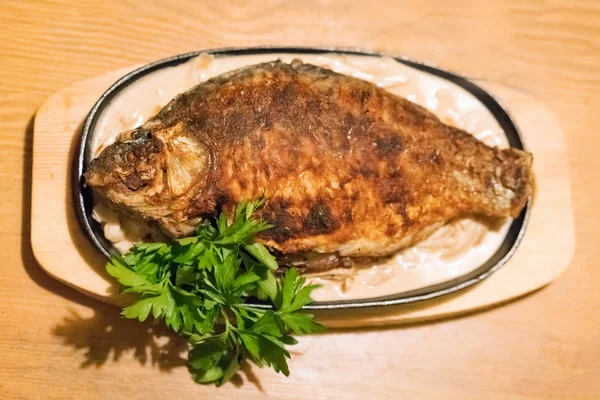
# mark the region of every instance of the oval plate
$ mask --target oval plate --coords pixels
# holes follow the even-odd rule
[[[202,53],[212,54],[216,57],[285,53],[302,55],[335,53],[340,54],[379,57],[390,55],[353,49],[335,48],[265,47],[256,48],[230,48],[199,51],[180,55],[153,62],[128,73],[112,85],[97,101],[86,118],[83,128],[80,147],[75,161],[73,189],[74,202],[78,219],[87,236],[106,257],[116,251],[112,245],[104,236],[101,225],[92,218],[93,200],[91,190],[83,185],[82,176],[90,162],[93,134],[100,114],[116,95],[136,80],[159,69],[177,66]],[[340,309],[385,306],[411,303],[430,299],[456,292],[484,280],[504,265],[512,256],[524,235],[531,208],[531,199],[518,218],[514,219],[502,243],[496,252],[484,263],[470,272],[447,281],[417,289],[386,296],[363,299],[311,303],[305,309]],[[397,61],[408,66],[451,82],[469,92],[483,104],[495,118],[505,134],[511,147],[524,150],[523,142],[516,126],[504,108],[488,93],[473,82],[452,73],[421,63],[394,56],[390,56]],[[257,301],[249,305],[269,309],[269,305]]]

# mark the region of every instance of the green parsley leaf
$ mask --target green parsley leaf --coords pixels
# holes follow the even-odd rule
[[[285,275],[283,284],[281,305],[278,310],[282,313],[289,313],[294,312],[313,301],[310,296],[312,291],[320,287],[320,285],[304,285],[306,280],[303,276],[299,277],[298,272],[296,268],[292,268],[287,270]]]
[[[305,285],[305,279],[293,268],[287,271],[283,278],[275,276],[274,271],[278,269],[276,260],[266,247],[255,240],[255,235],[272,226],[252,216],[263,201],[241,202],[231,216],[222,212],[216,220],[203,222],[197,227],[195,236],[174,240],[168,243],[138,243],[124,256],[113,255],[105,268],[120,283],[122,291],[138,294],[137,301],[122,310],[123,317],[145,321],[151,315],[156,320],[162,320],[170,328],[188,338],[190,345],[188,363],[194,382],[221,385],[233,377],[248,357],[259,366],[270,366],[276,371],[289,376],[287,360],[291,357],[285,346],[298,343],[291,335],[324,332],[324,327],[316,322],[313,315],[299,310],[312,301],[310,294],[318,285]],[[249,294],[274,305],[274,310],[266,310],[247,306],[244,301]],[[222,319],[223,325],[217,324],[218,317]]]
[[[195,382],[203,384],[214,383],[219,381],[224,375],[223,369],[219,366],[215,366],[207,370],[200,369],[192,372],[192,377]]]
[[[146,277],[134,271],[125,263],[123,258],[117,256],[113,256],[106,266],[106,270],[111,276],[115,277],[122,286],[125,291],[140,293],[151,291],[156,291],[155,285],[148,281]]]
[[[274,274],[269,270],[264,273],[261,277],[261,280],[257,282],[257,297],[262,300],[270,300],[273,304],[277,304],[275,302],[278,297],[278,283],[276,278]]]
[[[240,275],[239,274],[233,283],[232,288],[237,291],[244,291],[249,288],[250,288],[252,284],[261,280],[261,276],[253,269],[249,269]]]
[[[287,364],[286,358],[290,358],[289,352],[283,347],[275,342],[273,337],[266,334],[262,334],[246,332],[241,335],[243,343],[248,350],[256,364],[260,366],[265,365],[271,366],[276,372],[282,372],[285,376],[289,376],[289,368]]]
[[[184,265],[177,268],[175,276],[176,276],[175,284],[179,287],[182,287],[186,285],[193,285],[200,277],[200,272],[196,270],[193,266],[188,265]]]
[[[266,311],[263,315],[251,328],[246,331],[251,332],[267,334],[278,337],[283,336],[284,332],[282,330],[282,324],[278,317],[275,313],[271,311]]]
[[[241,366],[237,354],[235,354],[231,359],[227,365],[220,380],[217,384],[217,386],[219,386],[231,379],[237,372],[240,368]]]
[[[216,366],[223,356],[226,349],[223,342],[217,339],[209,339],[193,346],[188,354],[189,366],[193,369],[206,371]]]
[[[296,334],[321,333],[325,332],[326,330],[324,326],[314,321],[314,315],[304,312],[296,312],[292,313],[281,314],[281,318],[283,322],[289,330]]]
[[[243,245],[243,248],[260,262],[266,266],[271,270],[274,271],[278,269],[278,265],[275,258],[262,244],[258,243],[253,243],[249,245]]]
[[[194,242],[183,245],[180,243],[174,250],[175,255],[171,261],[178,263],[185,264],[190,264],[197,259],[200,254],[204,251],[205,247],[205,242],[199,241]]]

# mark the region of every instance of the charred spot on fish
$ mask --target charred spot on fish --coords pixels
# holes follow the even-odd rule
[[[393,134],[388,136],[378,137],[374,139],[375,148],[379,156],[383,157],[387,157],[396,155],[403,150],[403,145],[402,141],[399,136]]]
[[[287,199],[275,198],[268,203],[260,211],[258,216],[273,226],[272,228],[266,231],[261,234],[262,237],[269,238],[280,243],[288,240],[297,236],[297,231],[295,228],[295,218],[287,210],[291,204]]]
[[[362,165],[358,168],[357,173],[360,175],[366,178],[371,178],[377,176],[377,171],[371,167],[367,165]]]
[[[409,197],[404,191],[402,187],[396,184],[391,184],[387,189],[383,189],[381,194],[382,196],[382,201],[386,204],[398,203],[399,204],[406,204]]]
[[[235,201],[229,192],[225,191],[220,191],[215,194],[215,211],[218,213],[229,206],[232,206],[235,202]]]
[[[288,227],[277,225],[273,222],[269,222],[274,225],[271,229],[260,234],[261,237],[272,240],[278,243],[283,243],[288,240],[293,239],[297,235]]]
[[[188,131],[200,132],[208,128],[209,115],[206,110],[200,110],[192,117],[187,119],[187,124],[189,128]]]
[[[306,233],[310,235],[315,235],[331,233],[340,227],[340,222],[334,217],[328,204],[324,201],[320,200],[310,208],[310,210],[306,218],[303,222],[303,228]]]

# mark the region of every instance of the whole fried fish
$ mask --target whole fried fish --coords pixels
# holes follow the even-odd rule
[[[388,255],[423,238],[451,219],[469,215],[482,215],[491,217],[518,216],[532,192],[532,155],[519,150],[491,148],[460,129],[443,124],[435,115],[415,104],[367,82],[295,60],[290,64],[277,61],[250,66],[213,78],[177,96],[156,115],[140,127],[124,133],[89,164],[84,181],[112,206],[175,237],[188,236],[202,219],[212,217],[222,211],[231,213],[240,201],[264,197],[265,202],[258,215],[275,226],[259,235],[258,241],[282,253],[333,253],[338,257],[375,257]]]

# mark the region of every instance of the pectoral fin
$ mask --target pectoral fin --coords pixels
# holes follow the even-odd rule
[[[185,193],[199,182],[204,182],[208,170],[209,160],[209,149],[205,144],[199,141],[192,135],[186,131],[181,123],[162,132],[157,132],[157,136],[162,140],[165,145],[165,165],[168,187],[173,196],[179,196]]]

